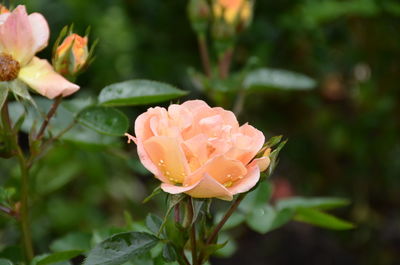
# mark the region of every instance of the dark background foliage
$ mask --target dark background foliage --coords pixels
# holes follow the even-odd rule
[[[400,124],[399,120],[400,106],[400,2],[393,0],[288,0],[275,1],[259,0],[256,4],[254,21],[251,28],[240,36],[234,59],[233,71],[242,67],[251,56],[257,57],[260,65],[292,70],[309,75],[319,82],[317,89],[306,92],[295,92],[272,90],[264,93],[248,95],[241,121],[249,122],[264,131],[267,136],[281,134],[290,139],[281,156],[281,162],[274,176],[277,196],[292,194],[307,196],[343,196],[353,201],[350,206],[335,213],[356,223],[356,229],[343,232],[333,232],[294,223],[265,235],[259,235],[244,228],[235,231],[238,241],[238,250],[231,258],[214,260],[214,264],[358,264],[385,265],[400,264]],[[191,91],[189,98],[203,97],[194,88],[187,73],[188,66],[200,67],[196,39],[186,18],[186,0],[31,0],[26,2],[29,10],[43,13],[51,26],[53,42],[64,25],[74,23],[77,32],[83,34],[87,26],[91,26],[91,39],[100,38],[96,60],[87,72],[78,79],[82,87],[79,96],[96,95],[105,85],[132,78],[147,78],[171,83],[182,89]],[[102,147],[84,146],[64,143],[57,146],[35,169],[39,173],[32,184],[41,196],[34,200],[33,224],[35,241],[39,252],[46,252],[51,241],[72,231],[87,233],[112,225],[118,226],[124,223],[124,210],[129,211],[135,220],[139,220],[149,211],[160,211],[157,202],[142,206],[141,201],[157,183],[138,163],[133,146],[125,147],[123,153],[116,146]],[[18,234],[6,219],[1,218],[0,241],[3,255],[13,255],[13,248],[3,246],[17,242]],[[0,184],[10,186],[17,182],[13,163],[1,161]],[[124,109],[133,121],[138,113],[146,109]],[[47,48],[41,56],[49,58],[51,49]],[[6,172],[13,172],[10,178]]]

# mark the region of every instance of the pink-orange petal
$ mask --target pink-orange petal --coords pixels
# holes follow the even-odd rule
[[[29,64],[24,67],[20,70],[18,78],[24,82],[34,90],[40,94],[50,99],[52,99],[60,95],[64,96],[62,97],[68,96],[79,90],[79,86],[76,85],[70,82],[60,75],[54,71],[51,65],[45,60],[34,57]]]
[[[247,175],[242,179],[235,183],[233,186],[228,188],[228,189],[232,194],[236,194],[246,192],[248,191],[256,185],[260,178],[260,170],[256,162],[252,162],[247,168]]]
[[[41,14],[37,13],[33,13],[29,15],[29,20],[31,25],[34,41],[34,46],[33,48],[35,52],[37,52],[45,48],[48,44],[48,43],[50,32],[48,24],[46,20]]]
[[[167,179],[169,183],[183,183],[185,179],[188,174],[188,166],[182,149],[176,138],[172,137],[160,136],[155,136],[143,142],[144,149],[154,165],[158,168],[159,172],[163,175],[157,176],[165,182]]]
[[[27,64],[33,57],[35,52],[34,48],[35,44],[31,26],[26,10],[24,6],[20,5],[12,12],[9,15],[2,25],[0,25],[0,51],[6,53],[10,55],[22,65]]]
[[[231,192],[212,177],[206,173],[200,181],[191,189],[185,192],[189,195],[196,198],[211,198],[215,197],[224,200],[230,201],[234,198]]]

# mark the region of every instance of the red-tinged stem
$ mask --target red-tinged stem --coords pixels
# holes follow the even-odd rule
[[[233,48],[230,48],[226,50],[226,52],[221,55],[219,61],[219,74],[221,79],[225,79],[229,76],[229,72],[232,60],[233,52]]]
[[[56,112],[56,111],[62,100],[62,96],[61,95],[57,97],[56,97],[51,107],[44,120],[36,137],[36,140],[40,140],[44,135],[46,129],[51,119],[54,115]]]
[[[201,34],[199,35],[198,36],[198,40],[199,50],[203,67],[205,73],[207,77],[211,77],[212,72],[211,71],[211,67],[209,55],[208,47],[205,36]]]

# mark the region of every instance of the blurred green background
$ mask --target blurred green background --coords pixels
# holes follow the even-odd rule
[[[215,259],[213,264],[328,264],[355,265],[359,264],[384,265],[400,264],[400,70],[400,2],[395,0],[257,0],[253,25],[240,36],[234,58],[233,70],[241,68],[250,57],[257,57],[260,65],[291,70],[306,74],[318,81],[318,88],[310,91],[272,91],[248,95],[241,121],[253,124],[268,136],[282,134],[290,140],[282,153],[280,165],[274,175],[277,197],[292,194],[307,196],[339,196],[348,198],[353,202],[350,206],[334,213],[353,222],[358,226],[353,230],[341,232],[327,231],[294,222],[262,237],[244,227],[236,231],[238,246],[236,254],[227,258]],[[95,63],[77,80],[82,87],[78,96],[95,95],[106,85],[127,79],[144,78],[167,82],[191,92],[188,98],[203,98],[195,89],[186,70],[191,66],[200,69],[200,62],[195,35],[186,16],[186,0],[28,0],[18,2],[26,4],[30,12],[41,12],[48,19],[51,29],[51,44],[64,25],[74,23],[77,32],[83,34],[87,26],[91,26],[91,39],[100,38]],[[48,251],[54,240],[76,230],[82,238],[94,230],[100,232],[106,226],[120,226],[124,224],[124,210],[128,211],[135,220],[141,220],[148,211],[162,212],[157,202],[144,205],[140,202],[158,184],[137,161],[134,145],[125,146],[125,139],[121,139],[119,144],[108,146],[85,146],[68,143],[58,144],[33,171],[37,173],[31,186],[39,196],[34,198],[33,221],[34,239],[39,253]],[[0,256],[10,257],[14,255],[19,235],[15,224],[0,216]],[[12,162],[0,160],[0,184],[9,187],[17,184],[16,167]],[[145,108],[126,109],[132,121]],[[51,48],[41,52],[41,57],[50,58]]]

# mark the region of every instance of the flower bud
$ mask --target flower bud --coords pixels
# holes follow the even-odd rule
[[[267,170],[270,164],[270,160],[269,156],[271,152],[271,148],[267,148],[264,153],[257,161],[258,166],[260,170],[260,172]]]
[[[213,7],[213,13],[216,20],[223,21],[229,25],[235,28],[235,32],[240,32],[244,30],[244,29],[248,27],[251,21],[253,12],[253,3],[249,0],[215,0]]]
[[[74,33],[72,33],[64,39],[61,45],[58,46],[54,55],[53,62],[55,70],[65,76],[76,76],[87,64],[89,57],[88,44],[88,40],[87,36],[82,37]]]
[[[11,12],[4,6],[0,4],[0,15],[3,14]]]
[[[193,29],[198,33],[204,33],[208,29],[207,28],[211,13],[207,0],[190,0],[188,4],[188,13]]]

